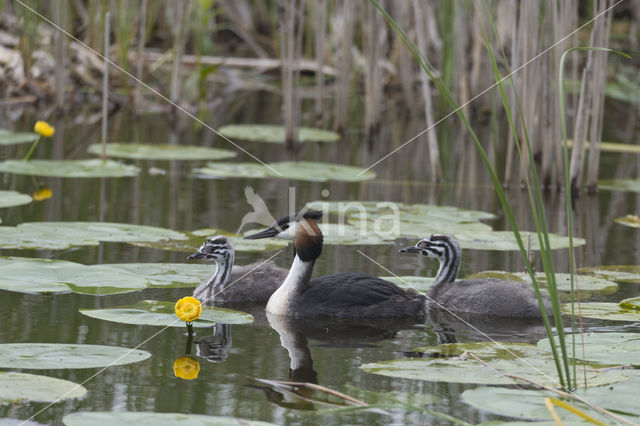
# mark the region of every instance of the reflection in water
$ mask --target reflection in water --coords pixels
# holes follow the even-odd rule
[[[195,342],[196,348],[196,355],[210,362],[223,362],[228,356],[228,351],[231,347],[232,343],[231,332],[231,325],[216,323],[214,326],[214,331],[212,335],[204,337]]]
[[[187,380],[192,380],[198,377],[200,370],[200,365],[198,361],[191,357],[191,350],[193,339],[193,330],[189,323],[187,327],[188,334],[185,351],[185,355],[176,359],[173,364],[173,370],[175,377]]]

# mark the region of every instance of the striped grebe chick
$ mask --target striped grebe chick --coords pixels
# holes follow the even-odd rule
[[[267,303],[266,313],[298,318],[409,318],[422,319],[426,313],[426,299],[424,295],[412,290],[405,291],[394,284],[379,278],[360,273],[339,273],[311,279],[314,264],[321,253],[323,244],[323,236],[317,224],[322,215],[320,211],[309,210],[279,218],[271,227],[263,231],[244,237],[250,239],[274,237],[293,241],[295,252],[294,260],[288,274],[281,287],[276,290]]]
[[[429,298],[448,311],[516,318],[541,318],[541,311],[534,291],[530,283],[509,281],[489,278],[485,279],[456,280],[461,260],[461,248],[456,239],[451,236],[442,234],[434,234],[429,237],[422,239],[414,246],[399,250],[403,253],[419,253],[425,256],[439,259],[440,265],[434,282],[428,293]],[[544,309],[552,316],[550,298],[545,294],[543,298]]]
[[[210,279],[201,283],[193,292],[193,296],[206,304],[265,304],[278,287],[282,284],[288,273],[286,269],[277,266],[271,261],[258,262],[243,266],[234,266],[234,249],[225,236],[214,236],[204,242],[196,253],[190,255],[188,259],[204,259],[216,262],[216,271]]]

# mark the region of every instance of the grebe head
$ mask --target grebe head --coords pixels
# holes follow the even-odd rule
[[[314,210],[304,210],[299,212],[282,217],[276,220],[272,226],[265,230],[243,237],[246,239],[259,239],[273,237],[281,239],[292,240],[297,254],[300,259],[304,261],[317,259],[320,255],[323,242],[323,236],[316,222],[322,217],[323,212]]]
[[[456,239],[449,235],[443,234],[434,234],[419,241],[415,246],[404,248],[399,251],[402,253],[419,253],[425,256],[435,258],[444,263],[449,263],[452,259],[460,257],[461,250],[459,244]]]
[[[228,258],[234,254],[234,249],[225,236],[213,236],[205,241],[201,246],[196,253],[191,254],[187,259],[204,259],[217,262],[230,259]]]

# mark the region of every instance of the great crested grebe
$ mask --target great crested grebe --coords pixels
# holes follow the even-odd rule
[[[211,260],[216,263],[216,271],[210,279],[200,284],[193,292],[193,296],[204,303],[215,304],[223,303],[244,304],[265,304],[277,288],[282,284],[288,273],[286,269],[278,267],[271,261],[258,262],[243,266],[234,266],[234,248],[224,236],[214,236],[204,242],[196,253],[190,255],[188,259],[202,259]]]
[[[494,279],[476,279],[455,281],[459,270],[461,255],[461,249],[458,242],[452,236],[441,234],[434,234],[429,237],[420,240],[415,246],[401,249],[400,253],[417,253],[438,259],[440,264],[434,283],[428,293],[429,298],[450,311],[515,318],[540,318],[541,314],[539,305],[535,294],[530,284],[525,282],[517,282]],[[543,295],[544,306],[548,314],[551,315],[551,305],[548,295]]]
[[[426,297],[412,290],[404,290],[390,282],[361,273],[339,273],[311,279],[313,267],[322,250],[323,236],[316,222],[323,214],[319,211],[309,210],[281,217],[269,229],[244,237],[250,239],[274,237],[293,241],[295,252],[294,261],[284,282],[269,299],[266,308],[266,313],[301,318],[423,318],[426,314]]]

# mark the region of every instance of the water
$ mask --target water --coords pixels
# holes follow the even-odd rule
[[[407,409],[391,409],[389,414],[366,412],[318,414],[313,403],[289,403],[256,379],[289,380],[291,357],[258,308],[255,324],[230,326],[232,342],[223,360],[211,363],[193,351],[202,366],[197,381],[178,380],[172,372],[173,361],[184,354],[187,337],[183,328],[162,330],[158,327],[124,325],[94,319],[78,314],[79,309],[124,305],[147,299],[173,301],[190,293],[190,289],[149,289],[140,292],[100,297],[71,294],[42,295],[0,291],[1,342],[48,342],[98,344],[140,348],[153,353],[149,361],[100,371],[96,369],[26,371],[85,383],[88,393],[83,399],[47,405],[32,403],[0,406],[0,416],[25,419],[35,414],[35,422],[61,424],[62,415],[77,411],[142,411],[190,413],[232,416],[284,424],[330,424],[447,423],[425,412]],[[297,207],[311,200],[372,200],[438,204],[494,212],[499,218],[489,222],[495,229],[507,229],[499,204],[471,144],[457,137],[455,123],[447,123],[451,143],[468,143],[468,156],[452,158],[444,167],[449,183],[436,186],[429,183],[427,165],[418,161],[426,146],[418,140],[375,168],[378,180],[359,183],[314,183],[280,180],[198,179],[189,172],[199,162],[134,162],[143,169],[139,177],[116,179],[38,179],[53,190],[52,200],[0,210],[3,226],[32,221],[107,221],[159,226],[183,231],[211,227],[235,231],[242,216],[249,210],[242,193],[248,184],[263,198],[275,216],[289,213],[289,187],[294,187]],[[362,372],[358,367],[364,363],[401,358],[416,347],[439,343],[443,325],[427,323],[382,339],[337,336],[330,331],[322,338],[294,336],[296,350],[310,352],[312,366],[307,358],[293,377],[308,380],[315,375],[319,384],[367,400],[365,391],[431,395],[438,399],[427,408],[474,423],[501,418],[472,408],[461,401],[460,392],[476,386],[395,379]],[[639,231],[614,224],[612,218],[639,211],[640,197],[634,193],[601,192],[595,196],[581,195],[575,202],[576,235],[587,239],[587,245],[576,250],[578,265],[637,264],[640,254]],[[363,135],[351,132],[345,140],[331,145],[304,144],[295,154],[286,153],[280,146],[243,143],[243,147],[265,161],[296,159],[349,163],[367,166],[421,129],[421,120],[408,120],[401,114],[390,115],[371,151],[360,140]],[[416,241],[400,241],[394,246],[326,246],[315,268],[316,276],[341,271],[360,271],[376,275],[389,275],[356,251],[360,250],[398,275],[433,275],[437,268],[435,261],[397,254],[397,248]],[[109,140],[191,144],[231,148],[184,118],[172,123],[165,115],[146,115],[137,119],[121,113],[111,119]],[[63,259],[89,264],[131,262],[186,262],[186,254],[105,242],[97,247],[83,247],[60,251],[31,251],[3,250],[0,254]],[[74,124],[71,116],[54,122],[58,131],[52,145],[41,144],[38,157],[83,158],[86,146],[98,139],[97,125]],[[233,99],[204,119],[213,125],[229,122],[264,122],[278,115],[279,102],[264,94],[243,102]],[[464,251],[461,275],[488,269],[520,271],[523,263],[516,252]],[[630,177],[638,174],[639,160],[633,156],[604,154],[601,177]],[[552,232],[567,234],[563,194],[549,193],[545,195],[545,208]],[[526,194],[514,187],[507,192],[520,227],[533,230]],[[35,189],[31,177],[2,175],[2,187],[28,193]],[[449,324],[448,338],[463,341],[485,339],[469,329]],[[508,329],[491,331],[500,339],[536,342],[537,336]],[[640,294],[638,286],[622,285],[616,294],[591,299],[617,301]],[[0,150],[0,158],[20,158],[29,147],[13,147]],[[568,271],[567,251],[559,250],[554,258],[557,271]],[[237,253],[236,263],[247,264],[270,254]],[[621,140],[620,129],[605,118],[608,128],[605,140]],[[287,268],[291,258],[288,249],[273,260]],[[210,330],[198,329],[195,341],[209,336]],[[151,166],[166,171],[166,175],[149,175]],[[606,324],[590,320],[591,327]],[[238,160],[250,161],[243,153]]]

